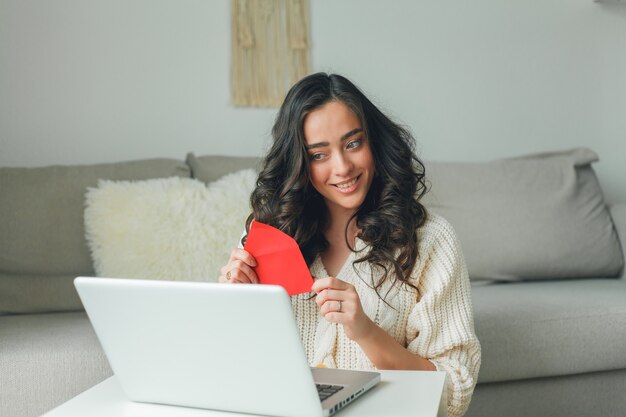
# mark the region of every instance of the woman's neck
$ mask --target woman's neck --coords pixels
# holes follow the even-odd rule
[[[335,210],[329,212],[329,223],[324,233],[326,238],[330,245],[331,250],[346,246],[346,236],[350,246],[354,247],[355,240],[358,230],[354,216],[354,212],[345,210]],[[347,236],[346,233],[346,225],[347,229]]]
[[[355,245],[355,241],[358,230],[355,220],[349,212],[343,216],[329,216],[329,224],[324,233],[326,239],[329,245],[327,249],[321,254],[321,259],[325,269],[329,276],[337,276],[349,257]],[[347,226],[347,236],[346,233],[346,224]]]

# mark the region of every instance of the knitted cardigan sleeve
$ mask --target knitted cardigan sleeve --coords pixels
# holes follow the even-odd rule
[[[481,348],[474,331],[473,317],[469,279],[465,262],[459,242],[451,225],[441,217],[429,212],[429,219],[419,232],[419,259],[413,274],[413,283],[418,287],[418,300],[410,313],[407,325],[407,349],[412,352],[430,360],[438,370],[447,372],[448,417],[462,416],[468,408],[477,379],[481,358]]]

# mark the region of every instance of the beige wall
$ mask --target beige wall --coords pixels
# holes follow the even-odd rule
[[[424,158],[444,160],[483,160],[524,153],[583,146],[596,150],[602,159],[596,166],[609,201],[626,201],[626,109],[626,4],[597,3],[590,0],[482,0],[447,2],[437,1],[311,0],[311,11],[314,70],[337,71],[350,77],[390,114],[413,129]],[[160,156],[182,158],[187,151],[241,155],[261,154],[266,147],[275,109],[234,109],[229,103],[229,0],[134,1],[108,0],[0,0],[0,165],[28,166],[101,162]]]

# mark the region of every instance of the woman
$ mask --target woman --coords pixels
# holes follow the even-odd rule
[[[315,281],[311,293],[292,296],[292,304],[304,347],[311,365],[355,369],[385,369],[444,370],[448,376],[448,411],[450,416],[461,416],[467,408],[475,385],[480,363],[480,345],[474,333],[469,282],[460,246],[452,228],[444,219],[427,211],[419,201],[425,190],[424,167],[414,154],[414,141],[410,133],[390,120],[345,77],[317,73],[306,77],[292,87],[280,109],[272,131],[274,142],[265,159],[251,198],[252,213],[245,224],[248,231],[252,219],[274,226],[293,237],[298,243]],[[239,247],[233,251],[228,263],[221,270],[220,282],[256,283],[255,259]]]

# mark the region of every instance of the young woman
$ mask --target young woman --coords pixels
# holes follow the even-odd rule
[[[474,332],[468,275],[459,243],[450,224],[425,208],[419,201],[425,190],[424,167],[414,154],[414,140],[409,132],[391,121],[355,86],[343,76],[318,73],[306,77],[292,87],[280,109],[272,131],[274,142],[265,159],[251,198],[252,212],[245,226],[248,231],[252,219],[274,226],[293,237],[298,243],[315,281],[311,293],[292,296],[292,305],[310,365],[354,369],[386,369],[443,370],[448,374],[448,412],[451,417],[462,415],[468,407],[480,367],[480,346]],[[256,283],[255,259],[242,248],[233,250],[227,265],[221,269],[220,282]]]

